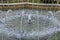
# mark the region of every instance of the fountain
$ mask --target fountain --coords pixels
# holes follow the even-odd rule
[[[9,12],[8,11],[6,17],[4,17],[4,18],[0,19],[1,22],[0,22],[0,34],[2,34],[3,35],[3,37],[6,36],[7,38],[4,39],[7,40],[7,38],[9,39],[9,38],[13,39],[14,38],[14,39],[18,39],[19,40],[20,39],[20,40],[29,40],[29,39],[32,40],[33,38],[34,40],[38,40],[38,37],[39,39],[42,39],[42,38],[44,39],[45,37],[48,37],[54,34],[54,33],[56,33],[60,31],[60,21],[58,19],[57,20],[52,11],[47,11],[47,14],[45,15],[40,14],[39,11],[36,10],[33,11],[33,10],[32,11],[28,9],[28,10],[22,10],[22,12],[20,12],[21,10],[19,10],[20,14],[17,13],[15,14],[13,12],[14,16],[13,15],[12,16],[8,14],[10,13],[10,9]],[[27,24],[27,20],[29,24]],[[30,24],[31,22],[32,24]],[[33,20],[35,20],[33,21]],[[43,12],[43,11],[42,11]],[[11,14],[12,14],[12,13]],[[9,15],[9,16],[8,16]],[[57,22],[58,22],[58,23]],[[6,24],[6,25],[5,25]]]
[[[56,11],[55,15],[54,13],[55,19],[56,17],[59,21],[60,20],[59,16],[60,18],[60,11]]]
[[[12,13],[12,10],[10,9],[6,12],[8,13]]]
[[[48,15],[47,13],[48,17],[53,17],[53,15],[52,11],[48,11]]]
[[[14,16],[13,13],[13,12],[10,8],[7,12],[6,16]]]
[[[30,25],[32,21],[31,20],[31,14],[29,14],[28,17],[28,22]]]

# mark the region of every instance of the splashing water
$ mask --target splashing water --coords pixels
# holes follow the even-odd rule
[[[20,14],[17,14],[17,13],[14,16],[8,16],[7,14],[6,17],[3,18],[2,19],[0,19],[0,34],[6,35],[7,37],[15,37],[15,38],[21,39],[22,38],[30,39],[32,38],[35,39],[36,37],[39,37],[40,38],[40,37],[44,37],[48,35],[52,35],[53,33],[60,31],[60,23],[58,19],[56,19],[53,15],[52,11],[47,12],[51,14],[47,14],[47,16],[46,15],[39,15],[39,11],[37,11],[35,10],[35,11],[32,11],[32,10],[24,10],[20,12]],[[28,15],[29,15],[29,11],[33,13],[30,13],[32,18],[32,24],[29,24],[27,22],[28,20],[27,18],[28,18]],[[38,13],[37,16],[36,13]],[[14,28],[13,25],[15,25]],[[16,25],[18,25],[17,27]],[[38,17],[38,20],[37,20]],[[50,16],[50,15],[52,15]],[[49,16],[47,17],[47,16]],[[18,20],[16,21],[16,20]],[[37,21],[39,21],[37,22]],[[21,23],[23,23],[21,24]],[[37,23],[39,23],[37,24]],[[39,24],[39,26],[38,25]],[[8,12],[9,13],[9,12]],[[22,19],[22,20],[21,19]],[[58,23],[57,23],[58,22]],[[20,23],[20,24],[19,24]],[[18,27],[18,28],[17,28]]]

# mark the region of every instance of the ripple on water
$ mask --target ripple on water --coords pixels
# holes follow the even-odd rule
[[[11,37],[12,38],[12,37],[16,39],[20,39],[20,38],[23,39],[24,38],[24,39],[34,39],[35,40],[35,38],[38,39],[38,37],[45,37],[46,35],[51,35],[53,33],[58,31],[60,31],[60,28],[57,29],[57,26],[59,23],[56,23],[60,21],[57,21],[57,19],[50,17],[51,19],[48,18],[47,17],[46,15],[41,15],[39,14],[39,20],[37,20],[37,16],[35,16],[35,13],[37,13],[35,12],[36,10],[34,11],[29,10],[29,11],[25,10],[26,12],[25,12],[24,16],[21,15],[20,17],[20,14],[19,15],[18,14],[14,15],[14,16],[8,17],[8,19],[6,18],[6,20],[5,20],[6,22],[5,22],[7,25],[5,25],[3,23],[4,27],[3,27],[0,25],[2,28],[0,28],[0,30],[2,30],[0,33],[2,32],[5,35],[10,38]],[[27,15],[31,13],[29,11],[31,11],[32,12],[31,14],[33,14],[32,16],[32,20],[34,20],[32,21],[32,24],[29,24],[27,23]],[[2,24],[2,22],[0,21],[0,24]],[[38,26],[38,24],[40,25]],[[21,19],[23,19],[21,20]],[[22,12],[21,12],[22,13]],[[23,12],[24,13],[24,12]],[[34,14],[33,13],[34,13]],[[26,14],[26,15],[25,14]],[[33,16],[34,15],[34,16]],[[39,21],[39,22],[38,22]],[[58,27],[59,27],[59,26]],[[19,32],[18,32],[19,31]]]

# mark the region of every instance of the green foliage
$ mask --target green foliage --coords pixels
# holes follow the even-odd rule
[[[60,1],[57,3],[60,4]]]
[[[57,3],[57,1],[54,1],[54,0],[7,0],[7,1],[5,1],[5,4],[8,1],[9,3],[13,3],[13,2],[33,2],[33,3]],[[3,1],[4,2],[4,1]],[[59,2],[60,3],[60,2]]]
[[[41,0],[42,3],[57,3],[57,1],[51,0]]]

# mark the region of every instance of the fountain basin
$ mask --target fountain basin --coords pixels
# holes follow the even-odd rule
[[[0,24],[0,30],[3,30],[0,32],[0,34],[2,34],[3,35],[3,37],[6,36],[7,38],[10,38],[10,37],[15,39],[31,39],[31,40],[34,39],[35,40],[36,37],[36,40],[40,39],[40,38],[44,38],[53,35],[54,33],[56,33],[60,31],[60,21],[54,17],[52,16],[51,17],[47,15],[46,13],[48,13],[48,11],[37,11],[37,10],[29,10],[29,9],[25,9],[25,10],[18,10],[18,11],[15,11],[13,12],[13,15],[8,16],[8,14],[6,15],[6,17],[0,19],[1,22],[3,22]],[[32,24],[29,24],[27,22],[28,21],[28,14],[31,14],[31,16],[32,18],[31,18],[32,19]],[[48,14],[51,15],[51,14]],[[4,13],[4,12],[3,12]],[[7,13],[7,12],[6,12]],[[31,12],[31,13],[30,12]],[[12,14],[12,13],[11,14]],[[42,13],[42,14],[41,14]],[[52,13],[53,14],[53,13]],[[48,17],[47,16],[48,16]],[[58,22],[58,23],[57,23]],[[48,36],[47,35],[48,35]]]

